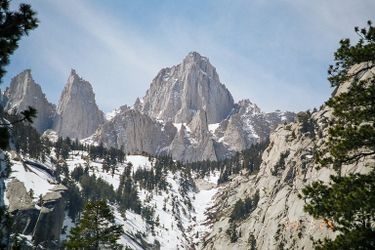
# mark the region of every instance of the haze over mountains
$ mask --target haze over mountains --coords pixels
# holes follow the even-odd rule
[[[79,77],[75,70],[71,71],[57,106],[48,102],[39,85],[33,80],[30,70],[26,70],[13,78],[9,88],[5,92],[4,104],[6,111],[14,113],[21,111],[29,106],[35,107],[38,111],[38,117],[33,125],[40,133],[48,129],[53,129],[59,136],[81,139],[90,137],[89,141],[109,147],[121,148],[127,153],[137,153],[146,152],[152,155],[169,154],[175,159],[187,162],[203,160],[215,160],[222,159],[231,155],[235,152],[245,149],[256,142],[265,140],[273,129],[280,123],[294,121],[295,114],[291,112],[279,112],[265,113],[255,104],[248,100],[243,100],[235,103],[230,92],[221,82],[214,66],[210,63],[209,59],[196,52],[191,52],[184,59],[182,63],[171,67],[162,69],[152,81],[144,97],[137,99],[132,107],[124,106],[118,109],[114,117],[106,121],[103,113],[96,104],[94,92],[90,83]]]

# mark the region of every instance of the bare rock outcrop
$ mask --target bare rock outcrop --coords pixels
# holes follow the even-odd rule
[[[6,194],[7,199],[9,200],[9,204],[8,211],[11,212],[18,210],[26,210],[31,208],[35,206],[34,205],[32,199],[28,193],[24,184],[18,180],[17,179],[13,179],[12,181],[8,183]]]
[[[81,139],[85,138],[93,134],[100,125],[103,124],[105,119],[102,111],[100,111],[95,101],[95,96],[91,84],[78,76],[74,69],[72,70],[69,77],[66,85],[61,95],[57,109],[57,116],[53,128],[60,136]]]
[[[66,206],[66,202],[65,193],[68,189],[62,185],[56,185],[51,192],[46,193],[42,198],[43,205],[40,209],[39,215],[33,233],[33,240],[35,244],[40,244],[50,249],[58,246],[59,241],[63,223],[65,215],[64,211]]]
[[[40,86],[33,79],[31,74],[31,70],[25,70],[13,78],[11,81],[9,88],[6,89],[3,103],[5,103],[5,111],[10,113],[17,114],[24,110],[28,109],[28,105],[34,107],[37,111],[37,117],[32,124],[38,132],[42,132],[52,127],[54,116],[55,118],[55,106],[48,101]]]
[[[298,197],[303,186],[310,181],[319,179],[327,180],[331,172],[325,169],[315,170],[312,158],[317,143],[309,131],[301,131],[301,122],[279,126],[271,136],[269,146],[262,155],[263,162],[258,173],[254,175],[239,175],[233,178],[218,194],[215,201],[215,208],[211,210],[213,221],[212,231],[207,235],[204,245],[204,249],[248,249],[250,241],[258,249],[305,249],[312,249],[312,242],[309,236],[320,237],[329,233],[322,221],[317,221],[303,211],[304,201]],[[244,220],[231,222],[229,218],[235,203],[240,199],[252,198],[258,192],[259,200],[254,209]],[[232,226],[235,230],[235,234],[239,237],[235,241],[231,241],[229,235],[225,232]]]
[[[218,127],[211,131],[214,135],[215,139],[228,147],[228,150],[234,152],[243,150],[248,148],[255,143],[268,140],[270,133],[280,124],[293,122],[295,118],[295,113],[291,112],[285,112],[277,111],[269,113],[263,112],[257,105],[246,99],[238,102],[229,116],[218,125]]]
[[[7,196],[9,203],[8,211],[13,215],[12,226],[12,232],[33,236],[33,241],[36,245],[40,244],[48,249],[54,249],[59,245],[60,236],[65,214],[64,212],[66,205],[65,193],[68,189],[62,185],[57,185],[49,192],[43,196],[41,201],[42,203],[40,207],[36,206],[26,189],[24,184],[16,179],[14,179],[8,183],[6,196]]]
[[[288,124],[279,125],[271,135],[269,145],[262,155],[262,163],[258,172],[250,175],[244,174],[231,177],[231,181],[224,186],[215,198],[215,204],[208,213],[212,224],[212,230],[206,236],[202,249],[248,249],[250,244],[258,249],[313,249],[312,238],[317,239],[335,236],[335,232],[329,229],[325,221],[315,219],[304,211],[304,200],[300,197],[303,187],[314,181],[320,180],[324,182],[329,182],[329,176],[337,174],[333,169],[325,168],[318,169],[314,160],[314,152],[321,147],[328,136],[328,131],[332,113],[327,107],[313,113],[306,112],[299,114],[296,122]],[[230,221],[230,216],[236,203],[240,199],[253,198],[257,192],[258,196],[258,202],[251,212],[244,219],[237,221]],[[369,172],[368,162],[374,160],[368,159],[357,163],[344,166],[341,171],[342,176],[350,173]],[[234,230],[235,240],[231,240],[227,232],[227,229]]]
[[[191,52],[185,58],[181,64],[161,70],[152,82],[143,99],[137,99],[133,108],[127,107],[125,112],[117,112],[116,116],[101,127],[94,137],[96,142],[119,148],[123,147],[127,153],[135,153],[144,151],[153,155],[164,153],[171,155],[174,159],[186,162],[223,159],[231,156],[234,152],[243,150],[255,143],[267,139],[272,129],[282,122],[289,122],[293,119],[284,119],[282,112],[272,114],[264,113],[254,104],[247,100],[234,104],[232,96],[225,86],[221,84],[216,70],[210,63],[208,59],[195,52]],[[290,117],[294,118],[292,112]]]
[[[153,155],[161,154],[167,150],[177,131],[175,127],[170,123],[163,124],[152,119],[148,116],[136,110],[127,108],[123,108],[115,117],[101,126],[93,137],[94,141],[102,142],[104,146],[110,147],[121,148],[128,153],[139,153],[146,152]]]
[[[180,65],[162,69],[153,80],[149,89],[143,99],[135,102],[135,108],[155,119],[160,119],[177,123],[189,123],[197,111],[203,109],[207,114],[207,119],[208,123],[216,123],[226,118],[233,108],[234,102],[232,96],[225,86],[221,83],[215,69],[210,63],[208,59],[195,52],[190,52]]]
[[[214,141],[208,129],[207,118],[207,114],[204,110],[200,110],[194,116],[189,124],[178,124],[179,130],[171,144],[169,148],[169,154],[176,159],[178,159],[184,162],[191,162],[205,160],[211,160],[213,161],[218,159],[216,153],[215,148]]]

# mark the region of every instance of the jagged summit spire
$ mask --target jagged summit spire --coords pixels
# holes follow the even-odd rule
[[[31,69],[26,69],[14,77],[12,78],[11,83],[12,85],[12,82],[18,82],[18,84],[24,85],[27,84],[33,84],[35,83],[32,76]],[[21,83],[22,81],[22,84]]]
[[[142,112],[154,118],[168,121],[188,123],[198,111],[202,110],[207,112],[207,118],[209,123],[216,123],[227,117],[234,105],[233,97],[225,86],[220,81],[218,75],[214,66],[212,66],[208,59],[195,52],[191,52],[184,58],[183,62],[175,66],[161,70],[152,82],[150,88],[143,99],[143,103],[138,102],[133,106]]]
[[[31,76],[31,69],[26,69],[19,74],[20,75],[24,75]]]
[[[184,62],[186,61],[193,62],[191,61],[195,62],[204,61],[209,62],[209,59],[208,58],[203,56],[199,53],[194,51],[190,52],[189,52],[187,56],[184,58]]]
[[[70,72],[69,78],[70,77],[76,77],[80,78],[76,72],[76,70],[72,68]]]
[[[72,84],[76,83],[74,84],[84,84],[88,86],[89,87],[91,87],[91,84],[87,81],[82,78],[77,72],[76,70],[72,68],[69,75],[68,79],[68,83]]]
[[[181,65],[184,70],[188,72],[192,72],[197,71],[198,74],[206,74],[209,78],[213,78],[215,81],[220,82],[219,77],[216,71],[216,69],[210,62],[208,58],[201,55],[197,52],[190,52],[184,59]]]
[[[49,103],[39,84],[36,83],[33,78],[30,69],[26,69],[20,73],[16,76],[12,78],[9,88],[5,92],[5,99],[6,104],[4,109],[8,112],[13,113],[18,113],[26,109],[30,106],[34,107],[38,112],[38,116],[34,121],[33,125],[40,133],[51,127],[53,117],[55,112],[54,107],[51,103]]]
[[[72,69],[68,78],[68,80],[61,95],[57,109],[57,120],[55,121],[54,128],[58,133],[60,135],[64,137],[68,136],[72,138],[76,138],[81,139],[91,135],[96,130],[98,126],[104,122],[104,114],[99,109],[95,101],[95,95],[91,84],[87,81],[78,76],[78,75],[74,69]]]

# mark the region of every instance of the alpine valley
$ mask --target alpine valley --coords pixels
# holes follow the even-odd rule
[[[125,105],[106,115],[97,107],[93,87],[72,69],[57,105],[50,103],[39,85],[34,81],[30,70],[25,70],[13,78],[10,85],[0,97],[6,115],[2,123],[14,121],[29,105],[37,109],[37,117],[32,124],[20,123],[12,125],[10,148],[0,153],[1,181],[0,205],[6,205],[12,222],[2,232],[24,249],[61,249],[69,237],[70,231],[78,222],[85,202],[92,199],[106,200],[115,215],[115,223],[121,224],[124,232],[118,242],[128,249],[313,249],[313,239],[336,236],[327,226],[327,222],[314,219],[302,210],[305,203],[300,194],[305,185],[318,180],[327,181],[334,171],[326,168],[317,169],[313,158],[317,148],[325,142],[333,112],[323,104],[319,109],[299,113],[276,111],[267,114],[249,100],[234,101],[230,92],[220,80],[215,68],[207,58],[191,51],[179,65],[161,69],[142,98],[137,98],[132,106]],[[369,171],[365,161],[347,165],[341,174]],[[341,86],[332,95],[345,91],[345,86]]]

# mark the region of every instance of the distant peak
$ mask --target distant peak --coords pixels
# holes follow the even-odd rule
[[[185,57],[184,62],[198,62],[202,61],[209,62],[208,58],[200,55],[198,52],[193,51],[189,53],[187,53],[189,54]]]
[[[201,57],[201,56],[198,52],[192,51],[188,53],[188,56],[193,57]]]
[[[254,103],[253,103],[248,99],[243,99],[238,102],[239,106],[244,108],[246,111],[247,112],[256,113],[260,113],[261,111],[259,107]]]
[[[22,74],[31,75],[31,69],[26,69],[22,72],[20,73]]]
[[[32,79],[31,70],[29,69],[25,69],[25,70],[18,74],[16,77],[24,77]]]
[[[21,83],[26,86],[27,85],[35,83],[32,77],[31,71],[30,69],[26,69],[14,77],[13,77],[11,82],[14,82],[18,84]]]
[[[76,83],[76,84],[80,82],[88,82],[84,80],[83,79],[83,78],[78,75],[75,69],[71,69],[71,71],[69,77],[68,82],[72,84]]]
[[[74,78],[81,79],[81,77],[77,74],[76,70],[72,68],[70,74],[70,76]]]

